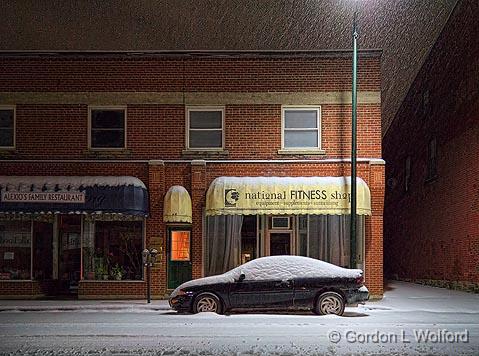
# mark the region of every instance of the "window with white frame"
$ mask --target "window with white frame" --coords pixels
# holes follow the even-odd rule
[[[126,148],[126,108],[97,107],[99,108],[90,108],[90,147],[96,149],[107,149]]]
[[[15,145],[15,111],[14,107],[0,107],[0,147],[5,148],[13,148]]]
[[[199,150],[218,150],[224,148],[224,107],[189,107],[186,109],[187,127],[187,149]]]
[[[313,107],[282,107],[282,126],[283,130],[282,137],[282,148],[285,149],[297,150],[308,149],[320,149],[321,136],[320,127],[320,107],[317,106]]]

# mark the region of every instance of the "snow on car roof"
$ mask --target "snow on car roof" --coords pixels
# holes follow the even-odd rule
[[[281,256],[273,256],[258,258],[238,267],[231,271],[232,272],[237,269],[246,276],[245,280],[257,280],[274,278],[278,278],[283,280],[292,278],[305,277],[315,277],[332,278],[336,277],[357,278],[362,272],[361,270],[347,269],[313,258],[298,256],[283,255]]]
[[[347,269],[319,260],[307,257],[297,256],[283,255],[281,256],[271,256],[258,258],[248,262],[220,275],[212,276],[198,279],[186,282],[179,286],[171,295],[172,298],[177,294],[179,290],[185,288],[193,286],[202,285],[233,282],[238,278],[241,273],[245,273],[245,281],[273,279],[285,280],[295,278],[306,278],[310,277],[323,278],[356,278],[362,275],[362,271],[358,269]]]

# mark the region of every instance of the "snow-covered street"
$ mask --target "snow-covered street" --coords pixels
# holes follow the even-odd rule
[[[383,300],[354,308],[348,308],[344,316],[316,316],[312,314],[236,314],[223,316],[209,313],[194,315],[180,315],[166,309],[163,302],[157,309],[116,304],[117,308],[101,308],[93,302],[69,301],[70,305],[78,303],[71,311],[55,310],[51,305],[42,311],[41,302],[24,303],[23,307],[15,309],[15,301],[0,301],[0,347],[3,354],[160,354],[177,355],[240,354],[251,355],[272,354],[276,355],[339,354],[435,354],[463,354],[470,355],[479,353],[479,295],[434,288],[399,282],[394,282],[389,285]]]

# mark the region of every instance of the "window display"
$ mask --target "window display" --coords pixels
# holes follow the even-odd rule
[[[92,280],[141,280],[143,269],[141,257],[141,252],[143,248],[143,221],[89,221],[85,220],[84,225],[83,254],[83,279]]]
[[[32,220],[10,220],[8,221],[0,221],[0,279],[7,280],[27,280],[31,279],[31,244]]]

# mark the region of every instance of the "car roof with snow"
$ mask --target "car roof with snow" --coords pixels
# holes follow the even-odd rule
[[[306,278],[310,277],[323,278],[333,278],[338,277],[355,278],[361,275],[361,270],[349,269],[344,268],[313,258],[298,256],[285,255],[283,256],[271,256],[255,259],[230,271],[224,274],[232,273],[236,276],[244,272],[246,280],[283,279],[284,280],[294,278]]]

